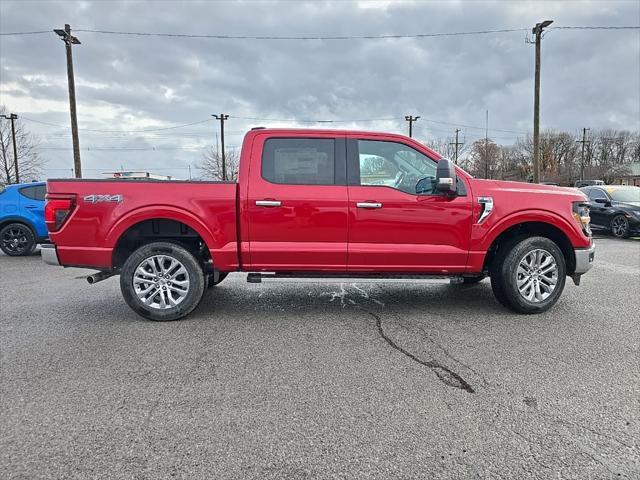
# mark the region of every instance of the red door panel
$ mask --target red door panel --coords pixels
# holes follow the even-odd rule
[[[249,244],[251,263],[251,269],[258,271],[345,271],[347,260],[347,214],[348,210],[347,197],[347,189],[345,185],[301,185],[274,183],[263,178],[261,157],[267,135],[257,137],[253,144],[246,213],[249,227]],[[336,136],[318,135],[313,137],[331,139]]]
[[[471,220],[471,196],[448,198],[436,195],[422,196],[412,195],[387,187],[365,186],[349,186],[350,210],[348,267],[350,271],[404,271],[434,273],[461,272],[465,269],[469,247]],[[381,204],[380,208],[358,208],[357,203],[368,202]]]
[[[459,189],[460,196],[450,197],[435,193],[432,186],[435,180],[437,164],[437,157],[418,143],[406,138],[392,135],[380,135],[365,137],[354,134],[347,136],[347,166],[349,205],[349,234],[348,271],[387,272],[456,273],[465,271],[468,256],[472,221],[472,201],[463,179]]]

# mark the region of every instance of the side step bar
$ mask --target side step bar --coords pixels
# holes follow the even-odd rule
[[[418,281],[428,283],[444,283],[459,284],[464,282],[462,275],[441,275],[407,274],[361,274],[355,273],[345,274],[325,273],[271,273],[253,272],[247,274],[247,283],[259,283],[272,280],[279,281],[296,280],[296,283],[305,282],[396,282]]]

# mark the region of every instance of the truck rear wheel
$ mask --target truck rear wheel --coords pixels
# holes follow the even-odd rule
[[[154,321],[168,321],[180,319],[194,310],[202,299],[206,284],[203,270],[199,262],[188,250],[177,244],[166,242],[155,242],[143,246],[134,251],[126,260],[121,272],[120,285],[123,296],[128,305],[139,315]]]
[[[511,242],[498,250],[491,269],[491,280],[492,288],[497,299],[506,307],[516,312],[528,314],[544,312],[554,305],[563,291],[566,279],[566,266],[564,256],[557,244],[545,237],[530,237]]]

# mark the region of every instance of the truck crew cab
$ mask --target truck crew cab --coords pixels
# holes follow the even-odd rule
[[[41,248],[44,261],[51,264],[98,269],[100,273],[87,277],[91,283],[119,273],[122,293],[129,306],[142,316],[154,320],[176,320],[190,313],[199,303],[207,287],[221,282],[229,272],[246,271],[250,282],[269,277],[426,277],[451,278],[454,283],[474,283],[489,275],[497,301],[519,313],[544,312],[557,302],[568,275],[578,284],[581,275],[590,269],[594,256],[586,197],[577,190],[552,186],[476,179],[415,140],[400,135],[364,132],[286,129],[253,129],[243,139],[238,182],[123,180],[49,180],[45,216],[52,243]]]

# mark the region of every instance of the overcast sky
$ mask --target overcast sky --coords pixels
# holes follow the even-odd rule
[[[310,126],[314,124],[238,118],[317,120],[361,120],[314,126],[407,132],[404,114],[421,115],[413,135],[421,140],[452,136],[457,123],[467,143],[484,135],[485,110],[489,110],[490,136],[500,143],[512,143],[518,133],[532,130],[534,46],[526,43],[527,31],[506,33],[432,38],[286,41],[125,36],[76,32],[82,43],[74,49],[81,155],[86,176],[99,176],[102,171],[139,168],[188,178],[188,165],[196,166],[205,148],[214,142],[218,125],[209,115],[223,111],[231,117],[226,125],[228,145],[240,145],[244,131],[252,126]],[[73,29],[263,36],[342,36],[460,32],[531,27],[541,20],[554,19],[554,26],[640,26],[640,1],[561,1],[514,2],[500,1],[332,2],[260,1],[222,2],[0,1],[0,33],[51,30],[70,22]],[[577,132],[583,127],[639,130],[640,126],[640,30],[549,30],[542,43],[541,127]],[[72,166],[64,44],[52,33],[0,37],[0,103],[26,120],[24,124],[41,138],[48,177],[68,175]],[[134,133],[130,132],[202,121],[206,122],[178,129]],[[92,132],[86,129],[127,131],[123,133]],[[50,127],[32,120],[60,125]]]

